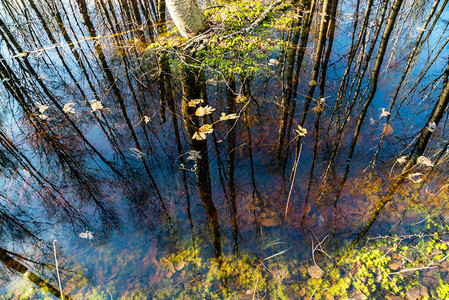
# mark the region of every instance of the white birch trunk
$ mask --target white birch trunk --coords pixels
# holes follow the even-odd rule
[[[194,37],[197,33],[205,28],[205,17],[202,11],[197,4],[196,0],[166,0],[166,4],[169,12],[174,23],[177,27],[180,33],[184,37],[189,38]]]

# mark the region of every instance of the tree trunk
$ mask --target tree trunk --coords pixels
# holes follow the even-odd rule
[[[166,5],[169,12],[174,23],[177,27],[180,33],[183,37],[190,38],[195,36],[199,32],[205,28],[205,17],[202,11],[195,0],[166,0]]]

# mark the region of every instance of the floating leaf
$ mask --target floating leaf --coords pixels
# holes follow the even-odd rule
[[[205,124],[201,126],[198,130],[202,133],[209,134],[213,132],[213,129],[211,124]]]
[[[194,161],[198,160],[202,158],[200,154],[202,152],[194,150],[190,150],[189,153],[189,157],[188,155],[187,160],[194,160]]]
[[[100,110],[104,108],[101,102],[96,100],[92,100],[90,105],[92,110],[91,111],[93,112],[97,110]]]
[[[275,66],[279,64],[280,63],[277,59],[271,58],[273,59],[269,59],[268,64],[268,65]]]
[[[63,108],[63,111],[67,114],[71,113],[75,113],[75,111],[73,107],[76,104],[72,102],[69,102],[65,104]]]
[[[402,156],[398,158],[397,161],[399,164],[402,164],[406,162],[406,156]]]
[[[84,231],[86,232],[81,232],[79,235],[79,237],[86,239],[90,239],[91,240],[93,239],[93,235],[91,231]]]
[[[204,101],[203,99],[194,99],[192,100],[188,103],[189,108],[190,107],[194,107],[201,103],[205,102]]]
[[[422,178],[416,178],[423,175],[422,173],[411,173],[413,174],[409,174],[407,178],[413,182],[416,183],[420,183],[422,180]]]
[[[246,103],[247,99],[244,95],[237,95],[237,97],[235,99],[236,102],[239,103]]]
[[[434,165],[431,161],[431,160],[423,156],[420,156],[419,158],[418,156],[417,163],[428,167],[433,167]]]
[[[201,117],[205,115],[210,114],[214,111],[215,111],[215,108],[211,108],[213,107],[206,105],[208,106],[202,107],[198,107],[195,113],[196,116]]]
[[[197,132],[195,132],[192,137],[192,139],[197,140],[201,140],[199,141],[205,140],[207,136],[206,135],[205,133]]]
[[[430,132],[434,132],[435,131],[437,126],[435,122],[429,122],[428,126],[426,127]]]
[[[238,117],[239,116],[234,113],[227,115],[225,113],[221,113],[220,121],[230,120],[233,119],[237,119]]]
[[[387,112],[385,108],[382,108],[381,111],[380,118],[389,116],[390,114],[390,113],[388,110]]]
[[[307,133],[307,129],[303,128],[302,126],[298,125],[298,129],[296,130],[295,130],[299,136],[305,136]]]
[[[49,106],[38,103],[36,103],[37,106],[40,114],[43,114],[49,107]]]

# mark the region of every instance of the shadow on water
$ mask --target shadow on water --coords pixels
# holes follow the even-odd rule
[[[409,298],[449,298],[448,220],[446,114],[449,96],[447,0],[424,1],[382,0],[359,1],[333,0],[303,0],[290,3],[251,1],[200,3],[209,21],[207,29],[194,40],[181,39],[165,10],[165,1],[14,0],[0,2],[0,77],[1,83],[0,140],[1,191],[0,196],[0,296],[4,299],[264,299],[323,299],[327,297]]]

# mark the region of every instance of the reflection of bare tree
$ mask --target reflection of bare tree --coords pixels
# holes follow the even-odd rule
[[[324,0],[322,7],[321,20],[319,34],[317,49],[316,49],[313,67],[312,75],[309,83],[309,87],[308,91],[299,123],[299,126],[303,127],[305,122],[308,111],[313,99],[313,97],[317,83],[322,59],[325,47],[329,25],[329,19],[333,1],[329,0]],[[300,148],[301,136],[298,136],[296,143],[296,147],[294,164],[293,169],[294,171],[296,168],[296,164],[298,163],[300,152]],[[293,171],[292,172],[291,179],[293,175]]]
[[[396,88],[392,97],[389,106],[388,111],[391,112],[396,103],[396,101],[406,79],[410,75],[410,71],[417,60],[417,58],[429,37],[432,30],[436,24],[444,10],[446,6],[449,1],[445,0],[437,11],[440,0],[435,0],[427,17],[423,25],[423,30],[421,30],[417,38],[408,58],[406,66],[405,66],[400,79],[397,84]],[[372,159],[373,167],[377,159],[382,145],[387,132],[388,127],[390,122],[391,114],[386,117],[387,118],[384,131],[383,129],[381,138],[377,146],[377,149]],[[432,19],[435,16],[431,26],[431,30],[425,35],[426,30]],[[416,84],[420,83],[418,80]]]
[[[142,149],[141,145],[129,118],[123,97],[116,83],[116,81],[107,62],[104,52],[100,44],[96,42],[95,47],[97,55],[107,79],[119,105],[124,121],[130,132],[136,148],[142,154]],[[88,13],[86,0],[77,0],[82,18],[87,30],[92,38],[96,38],[97,34],[94,26]],[[147,161],[144,155],[140,155],[140,159],[155,191],[166,216],[168,216],[168,212],[155,179],[149,168]]]
[[[310,30],[316,5],[316,1],[306,0],[301,2],[303,6],[302,11],[303,11],[301,21],[295,22],[291,41],[288,44],[287,58],[286,62],[287,68],[285,75],[286,84],[282,94],[281,107],[281,113],[282,115],[279,135],[279,139],[277,147],[277,160],[281,163],[281,153],[284,146],[284,140],[288,141],[290,137],[290,132],[293,120],[293,116],[296,108],[297,89],[299,81],[299,77],[309,37]],[[285,167],[286,159],[284,159],[283,172]],[[296,70],[294,67],[296,62]]]
[[[370,78],[370,84],[369,94],[363,104],[357,120],[356,126],[347,157],[343,177],[338,187],[336,195],[334,199],[334,207],[337,207],[337,202],[340,197],[343,187],[347,179],[349,173],[350,163],[353,157],[359,134],[368,110],[377,90],[380,70],[384,59],[389,41],[394,28],[399,11],[403,3],[403,0],[396,0],[393,4],[386,23],[376,58]]]
[[[335,27],[336,23],[336,15],[338,4],[338,0],[333,0],[329,5],[327,13],[330,15],[330,21],[327,29],[325,29],[328,35],[328,44],[322,64],[319,85],[319,96],[316,105],[312,110],[316,113],[315,126],[315,134],[313,148],[313,153],[311,165],[309,174],[309,178],[307,186],[307,191],[304,203],[302,218],[302,223],[304,223],[308,202],[311,190],[312,182],[315,166],[317,162],[318,156],[318,148],[320,136],[320,132],[321,118],[323,112],[325,99],[325,90],[327,70],[334,40]]]
[[[333,112],[330,119],[333,120],[334,114],[340,114],[344,112],[342,119],[334,120],[339,124],[333,144],[329,159],[323,176],[322,189],[324,193],[326,185],[334,163],[343,141],[343,137],[344,133],[347,129],[349,120],[352,112],[361,99],[360,92],[366,71],[370,65],[371,59],[375,50],[388,7],[388,0],[384,0],[380,9],[381,10],[374,33],[370,37],[366,32],[368,29],[368,24],[371,17],[372,2],[368,2],[363,23],[356,42],[351,44],[350,54],[343,78],[340,82],[339,90]],[[370,38],[371,43],[365,55],[365,60],[361,63],[357,64],[356,74],[352,83],[346,82],[346,79],[352,67],[352,62],[360,46],[362,50],[366,47],[364,43]],[[347,102],[346,109],[342,107],[342,100],[346,97],[352,99]],[[353,86],[356,82],[355,90],[353,92]],[[320,199],[324,194],[320,193]],[[329,126],[334,123],[331,121]],[[354,34],[356,29],[354,28]]]
[[[235,120],[228,120],[227,123],[227,176],[229,192],[229,196],[231,217],[231,222],[233,230],[234,247],[234,251],[239,252],[238,241],[238,232],[237,209],[236,197],[235,174],[235,161],[236,139],[236,132],[237,134],[236,124]],[[227,90],[226,94],[227,98],[227,114],[236,114],[236,95],[235,97],[236,84],[234,75],[229,75],[227,81]]]
[[[435,104],[426,124],[426,126],[422,129],[418,138],[414,144],[413,148],[408,155],[407,161],[401,172],[390,186],[385,195],[376,203],[374,211],[366,225],[353,241],[350,245],[347,253],[366,235],[384,208],[386,204],[390,202],[393,196],[404,182],[413,169],[417,162],[419,157],[423,155],[431,139],[433,130],[429,124],[433,124],[438,125],[447,109],[449,102],[449,61],[447,67],[444,73],[444,83],[443,88],[438,100]]]
[[[181,68],[181,81],[183,94],[182,97],[182,110],[186,132],[192,150],[199,154],[195,159],[195,168],[196,180],[199,194],[207,216],[212,228],[215,254],[217,258],[221,255],[221,235],[218,217],[218,213],[212,200],[208,153],[207,146],[207,139],[194,138],[200,127],[200,119],[195,114],[199,104],[192,105],[192,100],[200,99],[202,87],[206,82],[200,80],[200,72],[205,72],[197,66],[184,64]],[[191,62],[187,57],[187,62]]]

